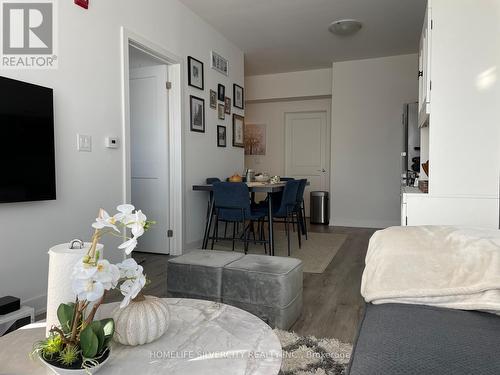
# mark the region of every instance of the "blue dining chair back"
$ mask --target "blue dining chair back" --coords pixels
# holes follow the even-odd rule
[[[283,182],[294,180],[294,178],[290,177],[280,177],[280,181],[284,181]]]
[[[219,220],[241,222],[252,217],[251,216],[249,194],[248,186],[244,183],[222,182],[217,182],[213,184],[213,189],[215,204],[215,208],[217,209]]]
[[[297,200],[297,192],[300,184],[300,180],[288,180],[286,184],[282,194],[281,201],[279,208],[273,216],[282,217],[286,217],[294,208],[296,204]]]
[[[299,181],[299,185],[297,191],[297,196],[296,201],[298,206],[300,207],[304,199],[304,194],[307,183],[307,179],[301,179],[297,181]]]
[[[208,177],[210,178],[206,178],[206,184],[210,184],[209,185],[213,184],[217,182],[221,182],[221,180],[219,178],[215,177]]]

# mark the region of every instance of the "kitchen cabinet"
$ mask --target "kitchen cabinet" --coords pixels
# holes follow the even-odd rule
[[[432,14],[431,1],[429,0],[424,20],[419,47],[419,70],[418,74],[419,82],[419,127],[427,126],[430,112],[431,96],[432,83],[431,76],[431,53],[432,31],[433,25]]]

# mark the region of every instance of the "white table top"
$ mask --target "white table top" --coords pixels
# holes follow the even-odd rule
[[[271,328],[258,318],[240,309],[223,304],[200,300],[182,299],[166,299],[170,313],[170,325],[165,334],[158,340],[149,344],[135,347],[124,346],[113,342],[111,358],[98,373],[103,375],[134,374],[158,374],[181,375],[199,374],[208,375],[214,374],[221,375],[275,375],[279,372],[282,359],[281,344]],[[39,361],[31,361],[28,356],[34,342],[43,338],[45,331],[44,323],[31,325],[0,338],[0,374],[49,374]],[[102,305],[100,312],[100,316],[107,316],[118,304]]]

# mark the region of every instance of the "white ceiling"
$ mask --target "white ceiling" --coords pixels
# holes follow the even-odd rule
[[[426,0],[180,0],[245,52],[245,75],[252,75],[312,69],[331,66],[332,61],[341,61],[403,54],[416,52],[425,11]],[[340,38],[329,33],[328,27],[331,22],[343,18],[356,18],[363,22],[363,29],[355,36]]]

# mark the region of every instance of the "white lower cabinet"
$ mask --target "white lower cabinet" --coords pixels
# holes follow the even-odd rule
[[[499,201],[498,197],[476,197],[436,196],[420,193],[402,193],[401,208],[401,226],[430,225],[450,225],[484,227],[496,229],[500,228],[499,223]]]

